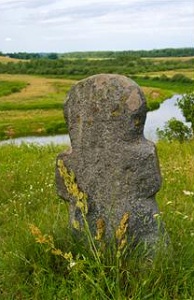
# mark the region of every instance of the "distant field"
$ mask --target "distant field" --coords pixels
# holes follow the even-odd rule
[[[31,135],[46,135],[50,134],[63,133],[67,132],[67,129],[63,115],[63,103],[68,91],[75,81],[62,79],[55,79],[24,75],[16,75],[0,74],[0,81],[6,82],[19,81],[26,82],[28,85],[19,92],[10,94],[11,95],[0,97],[0,139],[6,139],[11,137],[15,137]]]
[[[0,140],[6,139],[11,137],[58,134],[63,133],[67,133],[67,127],[63,115],[63,104],[67,93],[71,87],[77,81],[58,78],[50,78],[28,75],[18,75],[0,74],[0,82],[11,82],[23,82],[27,85],[19,91],[6,96],[0,96]],[[143,81],[138,79],[141,87],[146,97],[148,105],[148,109],[151,110],[158,108],[161,102],[173,95],[174,91],[169,85],[159,86],[155,85],[151,80]]]
[[[67,132],[67,128],[63,116],[63,110],[56,109],[48,110],[38,109],[40,110],[34,109],[36,110],[16,111],[11,110],[9,111],[0,111],[0,140],[10,138],[24,136],[30,136],[54,134],[57,132],[58,134]]]
[[[18,75],[0,74],[0,80],[7,81],[21,81],[26,82],[29,84],[19,93],[12,94],[4,97],[0,97],[0,110],[3,105],[7,106],[11,109],[17,108],[18,109],[23,109],[29,108],[29,105],[35,107],[44,109],[49,107],[48,106],[52,107],[62,103],[65,96],[67,92],[72,85],[76,81],[61,79],[54,79],[34,76],[24,75]]]
[[[29,85],[26,89],[25,92],[25,96],[35,96],[43,94],[50,92],[54,92],[55,91],[59,92],[59,90],[57,90],[57,84],[66,86],[67,84],[70,86],[75,82],[74,80],[58,79],[49,78],[36,76],[26,75],[22,75],[4,74],[0,74],[0,80],[15,81],[13,80],[25,81],[29,83]]]
[[[0,110],[4,104],[11,105],[10,109],[15,109],[13,108],[21,109],[25,108],[30,105],[31,106],[35,105],[39,108],[43,108],[49,104],[62,104],[64,100],[65,95],[72,85],[77,82],[73,80],[59,79],[54,79],[41,77],[37,77],[28,75],[20,75],[0,74],[0,80],[13,81],[21,81],[26,82],[29,84],[19,93],[12,94],[8,96],[0,97]],[[162,93],[163,94],[162,90],[158,88],[146,87],[142,87],[145,94],[147,96],[151,99],[156,99],[156,93],[159,97]]]
[[[180,69],[176,70],[172,70],[164,71],[150,72],[142,73],[138,75],[145,76],[147,75],[152,77],[156,76],[160,76],[164,74],[165,75],[169,77],[171,77],[175,75],[176,74],[182,74],[189,78],[194,79],[194,68],[193,70],[183,69]]]
[[[189,56],[185,57],[146,57],[141,59],[145,59],[159,61],[167,61],[172,60],[183,61],[187,61],[191,59],[194,59],[194,56]]]
[[[16,63],[20,61],[28,61],[23,59],[21,60],[22,59],[11,58],[7,56],[0,56],[0,63],[17,62]]]
[[[18,81],[19,80],[15,81],[8,81],[0,80],[0,97],[7,96],[11,94],[20,92],[23,89],[27,86],[27,83],[26,82]]]

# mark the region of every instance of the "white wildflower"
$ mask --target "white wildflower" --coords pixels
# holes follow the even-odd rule
[[[190,196],[194,195],[194,192],[185,190],[183,190],[184,195]]]

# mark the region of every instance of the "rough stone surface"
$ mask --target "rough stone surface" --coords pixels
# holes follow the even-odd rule
[[[78,188],[77,194],[83,192],[80,197],[80,203],[84,200],[83,193],[87,193],[87,206],[86,217],[93,235],[99,235],[102,228],[105,239],[109,239],[115,236],[119,239],[119,227],[127,236],[127,240],[144,241],[152,244],[158,239],[159,231],[155,215],[159,213],[155,199],[155,195],[159,190],[161,183],[161,179],[156,151],[154,144],[144,138],[143,131],[146,115],[146,105],[144,96],[137,84],[133,81],[121,75],[105,74],[99,74],[78,82],[71,90],[68,95],[64,110],[68,125],[72,149],[68,152],[60,154],[57,159],[56,179],[58,194],[64,199],[70,202],[69,208],[70,224],[76,228],[75,224],[82,226],[82,217],[83,211],[77,203],[75,195],[68,188],[61,170],[64,166],[67,171],[75,175],[73,179],[75,189]]]

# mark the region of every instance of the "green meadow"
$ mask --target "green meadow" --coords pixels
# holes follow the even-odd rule
[[[170,242],[167,248],[160,246],[153,257],[147,257],[141,249],[125,250],[119,252],[115,249],[101,253],[74,240],[68,229],[68,205],[56,195],[55,178],[55,161],[57,154],[64,150],[65,146],[57,146],[51,145],[43,147],[24,144],[20,146],[6,145],[0,147],[0,169],[1,173],[0,182],[1,189],[0,202],[0,238],[1,242],[0,253],[0,291],[2,300],[15,299],[31,299],[35,300],[46,299],[130,299],[135,300],[150,299],[181,300],[194,298],[194,184],[193,180],[194,166],[194,141],[181,144],[159,142],[157,146],[163,181],[163,185],[156,197],[162,214],[158,217],[158,227],[161,221],[165,223]]]
[[[4,83],[10,91],[9,95],[4,95],[0,97],[0,140],[13,137],[39,135],[49,135],[59,133],[67,133],[67,129],[63,115],[63,103],[67,92],[75,81],[40,77],[36,76],[2,74],[4,75],[0,75],[0,84],[2,79]],[[11,94],[11,87],[14,83],[19,89],[19,87],[23,81],[23,88]]]

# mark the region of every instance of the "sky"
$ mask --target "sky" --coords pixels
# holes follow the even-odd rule
[[[78,51],[84,51],[111,50],[115,51],[122,50],[143,50],[167,48],[194,47],[194,0],[0,0],[0,51],[4,53],[15,52],[56,52],[60,53]]]

